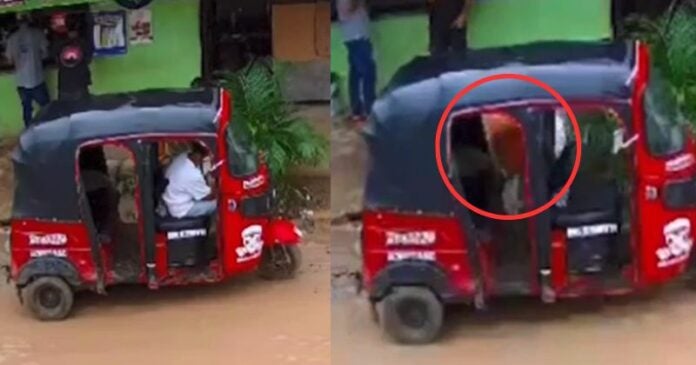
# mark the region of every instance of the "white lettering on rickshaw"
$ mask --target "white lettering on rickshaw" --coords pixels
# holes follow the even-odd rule
[[[409,260],[432,261],[436,261],[436,253],[433,251],[393,251],[389,252],[387,258],[389,262]]]
[[[31,258],[36,258],[49,256],[60,257],[67,257],[67,250],[65,249],[33,249],[35,250],[31,250],[30,255]]]
[[[431,245],[436,242],[436,231],[420,231],[400,232],[386,231],[386,246],[407,245],[413,245],[420,246]]]
[[[260,175],[244,181],[243,182],[243,187],[245,190],[249,190],[257,188],[263,185],[265,181],[264,175]]]
[[[207,235],[207,229],[192,229],[190,230],[174,231],[166,233],[169,240],[173,240],[189,238],[198,237],[203,237]]]
[[[57,246],[63,246],[67,244],[67,235],[58,233],[54,233],[50,234],[29,234],[29,245]]]
[[[568,227],[566,232],[569,239],[578,238],[582,238],[598,236],[603,235],[614,234],[618,232],[618,225],[614,223],[606,223],[602,224],[589,225],[576,227]]]
[[[693,154],[688,153],[676,157],[666,162],[665,169],[669,172],[681,171],[689,167],[694,164],[695,159]]]

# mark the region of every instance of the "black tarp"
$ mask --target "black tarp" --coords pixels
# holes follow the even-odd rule
[[[22,134],[13,155],[16,185],[13,208],[13,217],[47,220],[80,220],[76,179],[76,160],[78,147],[85,142],[102,139],[141,136],[149,134],[215,134],[217,129],[215,122],[219,103],[217,89],[180,91],[168,90],[156,90],[125,94],[97,96],[78,102],[55,102],[44,108],[33,125]]]
[[[369,123],[365,131],[370,153],[370,162],[365,190],[365,208],[370,209],[386,209],[451,214],[453,200],[440,178],[436,165],[434,140],[438,122],[446,106],[459,90],[483,77],[500,73],[514,73],[535,77],[552,87],[569,102],[617,100],[628,101],[631,95],[630,76],[634,66],[634,43],[602,43],[554,42],[468,52],[464,54],[452,54],[441,57],[420,57],[402,67],[374,106]],[[471,107],[526,100],[552,101],[553,97],[538,86],[515,80],[499,80],[476,88],[459,101],[453,111]],[[444,157],[446,147],[443,139],[441,150]]]

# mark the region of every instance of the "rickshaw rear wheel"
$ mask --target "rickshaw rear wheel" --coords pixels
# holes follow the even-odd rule
[[[423,287],[395,287],[383,300],[378,307],[380,310],[379,317],[382,330],[397,342],[404,344],[424,344],[432,342],[439,334],[441,329],[444,315],[444,306],[430,289]]]
[[[263,278],[269,280],[283,280],[293,278],[301,265],[302,257],[299,247],[292,245],[275,245],[264,249],[259,268],[259,275]]]
[[[58,321],[66,318],[72,309],[74,298],[73,290],[64,280],[58,277],[47,276],[45,277],[40,277],[32,281],[22,289],[23,300],[26,306],[37,319],[44,321]]]

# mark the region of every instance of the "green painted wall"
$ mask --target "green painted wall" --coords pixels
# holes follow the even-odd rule
[[[130,46],[127,55],[114,57],[96,59],[92,64],[93,82],[92,91],[96,94],[136,90],[149,88],[188,87],[192,79],[201,73],[201,52],[198,9],[199,0],[155,0],[151,7],[153,20],[154,42],[149,45]],[[12,74],[1,74],[0,79],[0,135],[10,135],[19,133],[23,126],[21,119],[21,110]],[[91,5],[96,10],[112,10],[117,7],[110,1]],[[55,71],[48,71],[47,77],[51,92],[55,90]],[[31,1],[46,1],[44,0],[27,0]]]
[[[76,4],[94,3],[104,0],[25,0],[24,5],[20,6],[11,6],[0,8],[0,13],[4,13],[21,11],[38,9],[48,7],[69,5]]]
[[[471,48],[479,48],[495,46],[519,44],[544,40],[591,40],[611,37],[611,19],[610,2],[606,0],[480,0],[474,6],[470,18],[468,40]],[[372,20],[372,38],[378,70],[378,87],[382,88],[400,66],[409,61],[416,55],[427,53],[428,43],[428,21],[425,13],[385,16]],[[331,42],[331,70],[339,75],[345,80],[347,76],[347,56],[338,25],[334,23],[332,27]]]

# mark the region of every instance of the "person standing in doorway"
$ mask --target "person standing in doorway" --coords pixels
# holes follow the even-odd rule
[[[92,44],[81,37],[76,24],[72,23],[68,29],[62,40],[57,42],[54,52],[58,66],[58,92],[60,100],[74,101],[83,99],[89,96],[89,86],[92,84],[91,73],[89,66],[92,60],[93,50]]]
[[[33,117],[33,103],[35,102],[42,107],[48,104],[50,99],[44,76],[43,61],[48,55],[48,42],[44,33],[31,25],[29,17],[24,13],[18,16],[19,29],[8,37],[5,57],[14,65],[16,83],[23,110],[23,118],[25,127],[29,126]]]
[[[337,0],[337,8],[338,16],[349,58],[349,90],[352,113],[351,121],[363,121],[370,112],[376,95],[376,66],[373,55],[373,49],[369,34],[369,16],[364,0]]]
[[[462,50],[467,50],[467,36],[466,32],[469,14],[474,0],[428,0],[430,12],[429,13],[430,53],[433,55],[440,55],[449,51]]]

